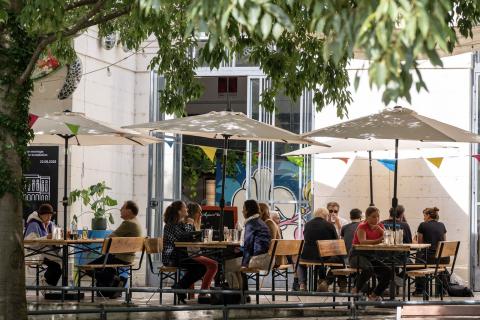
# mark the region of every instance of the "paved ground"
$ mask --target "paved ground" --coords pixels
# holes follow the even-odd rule
[[[324,320],[337,319],[348,319],[350,315],[349,309],[345,307],[338,307],[334,310],[329,306],[328,308],[301,308],[277,309],[271,308],[259,310],[229,310],[229,319],[295,319],[299,318],[306,319],[320,319]],[[162,319],[192,319],[196,320],[211,319],[223,319],[222,311],[216,310],[195,310],[197,311],[151,312],[117,313],[109,313],[106,319],[110,320],[145,319],[153,320]],[[41,295],[37,298],[32,291],[27,296],[31,310],[42,310],[83,309],[102,308],[110,308],[125,307],[124,300],[120,298],[113,300],[101,298],[96,298],[96,303],[90,303],[89,294],[86,299],[79,304],[72,302],[59,303],[45,300]],[[367,307],[364,311],[358,311],[358,319],[378,320],[383,319],[395,319],[395,310],[393,309]],[[134,293],[133,302],[135,308],[160,306],[158,294]],[[87,315],[62,315],[32,316],[28,319],[41,320],[72,319],[100,319],[100,314],[91,314]],[[289,297],[289,303],[307,303],[330,302],[332,297]],[[277,301],[271,302],[271,296],[261,296],[260,304],[286,304],[285,297],[277,297]],[[164,305],[172,305],[172,294],[164,294]],[[196,305],[196,300],[189,300],[188,305]],[[472,298],[446,298],[446,300],[460,299],[464,300]],[[480,301],[480,293],[473,298]],[[337,301],[346,301],[346,298],[337,298]]]

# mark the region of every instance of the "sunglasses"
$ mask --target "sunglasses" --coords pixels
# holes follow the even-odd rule
[[[337,213],[340,211],[337,210],[329,209],[329,213]]]

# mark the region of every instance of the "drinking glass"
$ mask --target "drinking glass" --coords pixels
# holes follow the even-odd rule
[[[204,242],[211,242],[213,238],[213,229],[205,229],[203,230],[204,234],[203,232],[204,238]]]

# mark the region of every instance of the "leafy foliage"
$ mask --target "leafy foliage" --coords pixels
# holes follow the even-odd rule
[[[95,219],[109,218],[108,219],[111,224],[115,223],[113,217],[110,211],[116,209],[107,207],[115,207],[118,203],[117,201],[104,193],[108,190],[112,190],[106,185],[105,180],[96,184],[92,185],[85,189],[77,189],[70,192],[68,201],[70,205],[78,200],[82,200],[83,206],[89,206],[91,210],[83,213],[93,213]],[[78,217],[74,216],[74,220],[76,221]]]

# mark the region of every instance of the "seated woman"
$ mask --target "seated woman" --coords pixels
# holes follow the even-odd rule
[[[183,201],[175,201],[165,210],[164,217],[164,230],[162,259],[163,265],[170,266],[180,267],[187,270],[183,277],[172,287],[175,289],[186,289],[190,288],[192,284],[201,279],[205,275],[207,268],[202,264],[188,257],[186,250],[182,250],[176,249],[174,243],[183,239],[186,233],[194,231],[193,225],[185,223],[185,220],[187,216],[187,207]],[[186,294],[182,293],[177,293],[178,301],[185,304]]]
[[[377,285],[373,292],[369,297],[369,300],[374,301],[380,301],[383,293],[389,284],[391,271],[389,267],[377,259],[375,255],[362,251],[355,250],[354,245],[351,250],[349,259],[351,267],[361,269],[360,275],[356,278],[356,286],[352,289],[352,293],[359,293],[363,287],[370,278],[375,274],[378,281]],[[352,244],[378,244],[382,242],[384,237],[384,226],[380,223],[379,212],[378,208],[371,206],[365,211],[366,219],[358,225]]]
[[[427,208],[423,210],[423,217],[424,221],[419,226],[417,231],[418,243],[427,243],[431,245],[428,249],[426,258],[424,250],[420,250],[417,254],[417,262],[431,264],[435,263],[435,256],[438,244],[438,242],[446,240],[446,233],[447,231],[444,224],[438,221],[439,219],[439,210],[436,206],[432,208]],[[425,284],[425,278],[416,278],[415,283],[416,287],[414,295],[423,295]],[[448,256],[439,262],[443,264],[448,264],[450,260]]]
[[[241,269],[249,267],[263,270],[268,269],[271,257],[268,253],[271,239],[269,228],[267,226],[260,218],[259,210],[260,211],[258,203],[254,200],[245,200],[243,208],[243,214],[245,218],[244,229],[244,233],[243,256],[238,258],[227,260],[225,264],[226,276],[228,282],[232,288],[246,289],[247,285],[242,277]]]
[[[211,283],[217,273],[218,269],[218,263],[214,260],[205,256],[198,256],[191,258],[195,261],[205,266],[206,268],[206,272],[203,278],[202,282],[201,289],[206,290],[210,289]],[[201,217],[202,207],[197,203],[193,202],[188,204],[188,213],[187,224],[191,224],[195,231],[200,231],[201,221]],[[199,300],[208,295],[205,294],[199,294]],[[192,287],[193,290],[193,284]],[[194,295],[191,296],[194,297]]]
[[[319,255],[317,243],[318,240],[333,240],[338,239],[338,236],[335,225],[328,221],[327,220],[329,213],[326,208],[319,208],[314,211],[314,217],[304,225],[304,238],[305,240],[303,250],[300,259],[307,261],[318,262],[322,261],[321,257]],[[324,292],[328,291],[328,282],[325,268],[320,268],[319,277],[317,281],[317,291]],[[300,290],[306,290],[306,275],[307,271],[305,265],[299,264],[297,268],[297,274],[300,286]],[[339,257],[331,257],[328,262],[341,262]],[[327,258],[323,261],[327,262]]]
[[[264,221],[268,228],[269,228],[271,239],[281,239],[280,231],[278,225],[271,219],[270,215],[270,211],[268,205],[264,203],[259,203],[259,212],[261,220]]]
[[[54,224],[51,220],[53,215],[53,207],[49,204],[41,204],[38,210],[29,215],[26,226],[24,236],[25,239],[41,239],[43,238],[52,239],[52,232],[54,228]],[[41,281],[51,286],[56,286],[62,274],[62,270],[61,265],[57,262],[52,260],[52,258],[48,258],[41,256],[40,258],[43,264],[47,265],[46,271]]]

